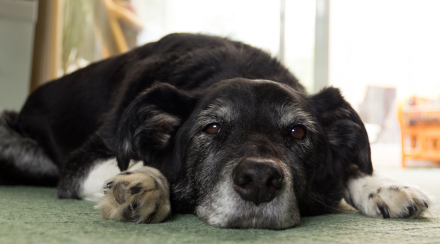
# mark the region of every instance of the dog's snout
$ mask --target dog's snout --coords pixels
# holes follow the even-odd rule
[[[281,190],[283,185],[283,174],[277,165],[272,161],[248,160],[244,160],[237,165],[233,171],[233,176],[234,189],[241,197],[243,199],[247,201],[251,201],[257,205],[266,202],[271,202]]]

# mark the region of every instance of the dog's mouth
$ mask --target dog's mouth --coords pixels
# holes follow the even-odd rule
[[[299,224],[300,220],[300,216],[297,202],[293,189],[292,176],[271,162],[270,163],[258,161],[247,160],[240,163],[235,167],[231,175],[222,179],[209,194],[203,196],[196,209],[196,214],[201,218],[211,225],[224,228],[248,228],[271,229],[282,229],[291,228]]]
[[[287,201],[288,196],[280,196],[269,202],[262,203],[257,205],[251,202],[244,202],[241,207],[235,209],[235,211],[232,211],[224,227],[229,228],[246,228],[269,229],[285,229],[294,227],[299,224],[300,220],[299,212],[296,211],[295,201]]]

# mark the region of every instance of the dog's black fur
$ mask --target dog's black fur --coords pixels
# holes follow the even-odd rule
[[[130,159],[139,160],[160,170],[170,182],[172,213],[194,212],[198,206],[214,200],[205,199],[220,181],[224,181],[240,162],[253,158],[271,160],[281,168],[281,176],[294,194],[290,199],[296,202],[301,216],[333,213],[343,196],[346,181],[357,174],[371,175],[373,171],[367,134],[362,121],[336,88],[327,88],[315,95],[308,95],[292,74],[276,60],[263,51],[244,44],[217,37],[188,34],[171,34],[154,43],[150,43],[126,53],[91,65],[40,87],[30,95],[20,113],[4,112],[0,119],[0,184],[58,185],[58,197],[63,198],[77,198],[82,179],[96,161],[116,157],[121,170],[126,170]],[[247,226],[237,219],[226,225],[233,227]],[[297,138],[291,129],[302,130],[305,134]]]

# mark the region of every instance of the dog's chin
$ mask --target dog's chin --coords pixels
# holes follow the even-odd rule
[[[204,220],[209,224],[217,227],[226,228],[244,228],[267,229],[285,229],[294,227],[300,223],[300,216],[297,202],[292,190],[283,190],[276,198],[269,202],[263,203],[256,205],[253,202],[245,201],[233,190],[229,182],[224,182],[219,185],[209,194],[204,197],[196,209],[197,216]],[[285,187],[285,189],[294,189],[291,187]]]

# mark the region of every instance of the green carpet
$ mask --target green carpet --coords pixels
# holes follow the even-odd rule
[[[102,220],[99,211],[93,209],[93,203],[74,200],[60,200],[56,198],[56,190],[52,188],[14,187],[0,187],[0,244],[15,243],[94,243],[141,243],[145,244],[158,243],[279,243],[440,243],[440,204],[434,205],[431,209],[431,217],[427,219],[377,219],[366,217],[356,212],[350,212],[314,217],[303,218],[301,225],[296,228],[281,231],[221,229],[209,226],[192,215],[181,215],[166,223],[148,225],[116,222]],[[440,200],[440,169],[408,169],[406,170],[385,170],[382,174],[410,183],[418,185],[427,191],[433,196]]]

